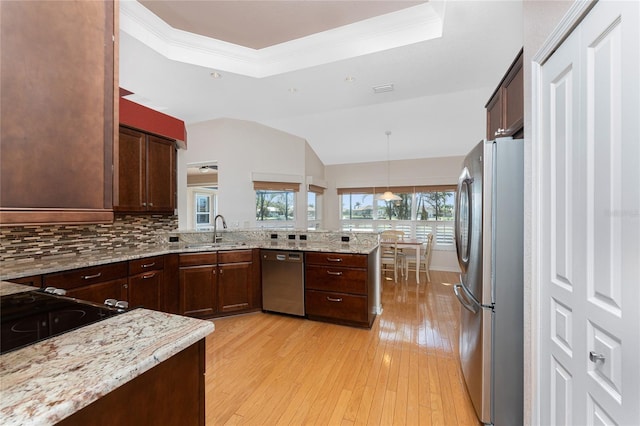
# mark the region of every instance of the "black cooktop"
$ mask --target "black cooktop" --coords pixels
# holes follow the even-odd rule
[[[96,304],[58,295],[48,294],[41,290],[13,294],[0,297],[0,355],[23,347],[104,319],[122,312],[123,310]]]

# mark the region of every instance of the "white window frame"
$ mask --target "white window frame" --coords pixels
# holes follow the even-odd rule
[[[193,224],[193,228],[199,230],[205,230],[212,229],[213,225],[212,221],[215,216],[217,209],[217,191],[203,187],[202,188],[198,187],[192,189],[191,204],[192,218]],[[197,211],[197,200],[199,196],[205,196],[210,198],[209,207],[210,205],[209,220],[209,224],[198,224],[197,219],[198,214],[203,214]]]

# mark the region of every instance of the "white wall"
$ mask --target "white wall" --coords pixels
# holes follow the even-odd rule
[[[306,189],[304,185],[306,173],[306,140],[254,122],[224,118],[188,125],[188,149],[179,155],[178,168],[178,175],[186,175],[186,163],[213,161],[218,163],[218,211],[225,216],[227,223],[230,227],[255,227],[255,194],[252,181],[252,173],[281,174],[298,177],[303,184],[297,197],[296,210],[296,228],[306,227]],[[179,225],[181,229],[187,229],[187,223],[181,216],[186,215],[186,177],[185,184],[179,187]]]
[[[532,338],[532,329],[538,325],[532,323],[532,306],[536,306],[538,302],[534,302],[536,283],[532,282],[532,256],[531,247],[533,236],[531,232],[532,223],[531,208],[533,191],[532,176],[532,157],[531,130],[533,125],[532,120],[532,94],[531,59],[541,47],[564,15],[572,5],[573,1],[534,1],[528,0],[523,3],[524,76],[524,91],[525,115],[524,119],[525,135],[525,165],[524,224],[525,228],[524,243],[524,331],[525,335],[524,346],[524,361],[525,365],[524,384],[524,414],[525,424],[536,424],[536,398],[538,378],[532,359],[536,353]]]
[[[340,230],[340,210],[339,199],[336,189],[340,187],[368,187],[372,186],[387,187],[387,162],[378,162],[332,165],[326,166],[325,171],[328,187],[325,198],[325,205],[326,219],[323,224],[328,230]],[[389,186],[426,185],[455,185],[463,162],[464,156],[389,161]],[[459,271],[455,251],[442,251],[434,250],[432,257],[431,267],[436,270]]]

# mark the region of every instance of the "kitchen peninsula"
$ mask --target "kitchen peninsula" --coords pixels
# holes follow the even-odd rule
[[[198,403],[204,396],[203,380],[204,366],[204,338],[213,331],[213,323],[171,313],[137,308],[0,356],[0,379],[2,396],[0,404],[0,422],[7,425],[28,423],[49,424],[60,422],[81,423],[90,418],[92,424],[97,424],[96,411],[115,423],[131,423],[132,418],[138,419],[138,424],[148,423],[151,410],[162,416],[162,424],[187,424],[171,420],[174,407],[185,407],[191,415],[198,410],[198,418],[204,419],[204,406]],[[373,259],[368,280],[371,284],[370,299],[373,318],[380,308],[377,256],[377,233],[363,233],[304,231],[236,231],[223,231],[221,244],[213,244],[208,232],[177,232],[168,234],[165,243],[143,248],[108,252],[100,251],[73,256],[43,258],[20,262],[2,262],[2,279],[19,281],[25,277],[34,277],[45,287],[51,277],[58,278],[81,269],[128,262],[131,275],[131,264],[151,265],[145,259],[163,260],[168,281],[175,281],[177,274],[168,270],[173,267],[167,259],[187,254],[206,254],[230,252],[259,252],[261,248],[291,250],[307,253],[336,253]],[[3,282],[0,290],[1,294],[33,290],[29,287]],[[169,403],[162,403],[164,393],[173,399]],[[124,408],[127,402],[135,408],[131,412]],[[130,278],[121,278],[122,282],[132,284]],[[122,422],[115,421],[121,414]],[[256,267],[259,279],[259,261]],[[184,389],[176,392],[177,385]]]
[[[381,312],[377,257],[378,235],[373,232],[354,232],[291,230],[227,230],[221,233],[222,239],[219,244],[213,244],[213,233],[206,231],[172,231],[159,238],[159,243],[140,247],[133,246],[116,250],[95,249],[75,255],[51,256],[0,262],[3,280],[45,287],[52,286],[66,290],[69,296],[100,303],[109,298],[128,301],[131,307],[142,306],[174,314],[188,315],[197,310],[204,314],[195,316],[207,318],[261,310],[260,267],[260,249],[293,250],[303,252],[357,254],[371,259],[367,309],[374,316]],[[200,268],[201,273],[194,286],[193,275],[187,276],[180,273],[183,267]],[[221,275],[231,278],[235,274],[234,282],[243,281],[242,286],[221,279]],[[218,291],[217,287],[226,285],[228,292]],[[229,273],[218,274],[225,268],[233,268]],[[228,257],[236,259],[227,267]],[[179,260],[190,256],[188,264]],[[207,299],[207,305],[203,307],[200,301]],[[211,284],[203,283],[203,279],[211,280]]]
[[[139,425],[153,419],[163,419],[162,424],[204,424],[204,338],[215,329],[211,322],[142,309],[135,309],[0,356],[0,379],[2,396],[0,400],[0,422],[4,425],[39,424],[54,424],[67,418],[70,423],[82,424],[83,419],[91,419],[91,424],[133,424],[137,418]],[[25,286],[21,289],[12,284],[2,282],[2,294],[34,289]]]

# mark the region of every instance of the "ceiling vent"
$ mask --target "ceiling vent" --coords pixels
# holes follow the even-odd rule
[[[374,93],[377,94],[379,93],[390,92],[394,90],[394,85],[392,84],[385,84],[383,85],[375,86],[372,88]]]

